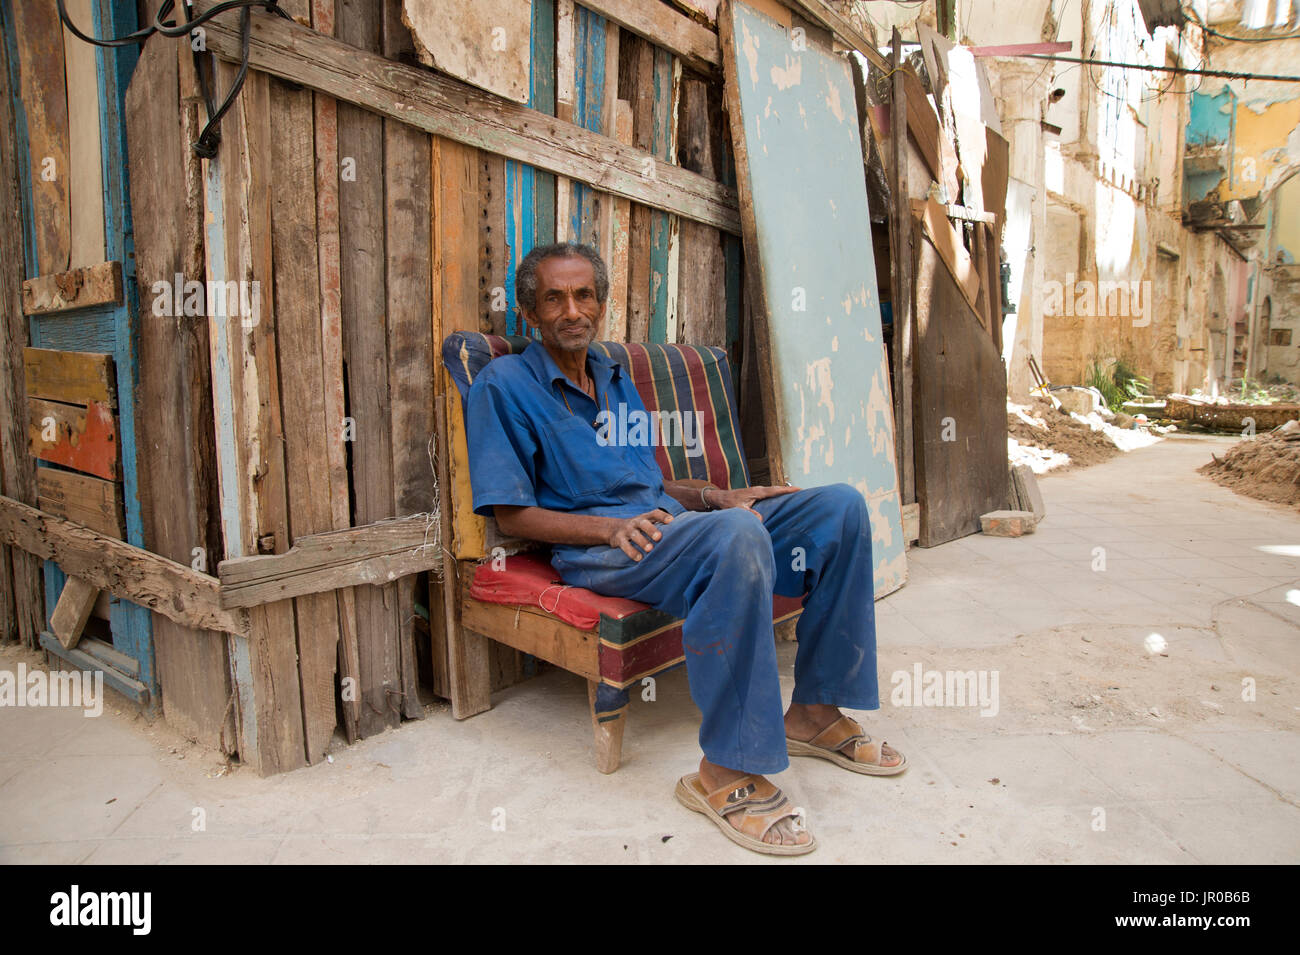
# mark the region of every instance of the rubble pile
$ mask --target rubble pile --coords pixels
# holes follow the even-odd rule
[[[1250,439],[1242,439],[1221,458],[1213,454],[1214,460],[1198,470],[1220,484],[1250,497],[1281,504],[1300,505],[1300,422],[1293,420],[1277,428]]]
[[[1011,465],[1028,464],[1036,474],[1066,466],[1085,467],[1102,462],[1122,452],[1152,444],[1160,439],[1151,428],[1142,426],[1125,428],[1117,426],[1114,421],[1134,421],[1126,416],[1112,415],[1108,421],[1096,409],[1085,415],[1059,409],[1046,398],[1034,397],[1028,406],[1008,402],[1008,454]]]

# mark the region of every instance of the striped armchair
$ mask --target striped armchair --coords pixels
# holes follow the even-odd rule
[[[684,664],[680,620],[636,601],[600,595],[586,589],[563,585],[543,549],[476,564],[462,579],[461,624],[468,633],[485,636],[584,676],[588,681],[598,769],[610,774],[618,768],[630,689],[644,679]],[[707,481],[727,489],[748,486],[749,477],[739,432],[740,427],[726,352],[719,348],[678,344],[596,342],[594,346],[625,367],[648,411],[692,411],[697,415],[705,453],[691,458],[679,447],[656,446],[656,458],[666,479]],[[443,361],[463,401],[477,373],[497,356],[521,352],[533,339],[456,331],[443,342]],[[774,621],[798,616],[803,603],[799,599],[773,597]],[[484,560],[496,538],[490,528],[482,536],[482,552],[470,555],[457,543],[456,554]],[[463,441],[452,444],[453,470],[467,475]]]

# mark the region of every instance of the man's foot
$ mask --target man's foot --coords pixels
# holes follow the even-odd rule
[[[808,749],[822,749],[832,756],[839,755],[845,762],[860,765],[860,771],[878,775],[890,775],[902,769],[906,761],[902,754],[882,742],[877,743],[864,733],[856,722],[846,717],[832,704],[792,704],[785,716],[786,739],[814,745],[792,749],[792,755],[820,755]],[[818,740],[842,720],[848,721],[828,740]]]
[[[700,782],[706,792],[714,792],[729,783],[748,776],[757,781],[765,781],[764,777],[716,765],[702,757],[699,769]],[[774,845],[791,846],[801,846],[809,844],[812,838],[808,830],[800,828],[796,830],[793,818],[784,818],[773,825],[762,838],[763,842]],[[739,831],[744,813],[738,812],[727,816],[726,821]]]

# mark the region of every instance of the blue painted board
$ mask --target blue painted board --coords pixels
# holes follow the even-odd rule
[[[805,487],[844,482],[858,488],[868,503],[872,527],[875,594],[880,597],[905,583],[906,565],[894,448],[892,405],[883,342],[859,128],[849,64],[842,58],[808,44],[796,45],[783,25],[736,1],[720,26],[729,33],[735,60],[726,64],[740,107],[730,117],[743,199],[747,194],[754,219],[745,236],[747,267],[759,269],[766,313],[756,306],[754,319],[767,324],[778,423],[779,454],[786,482]]]

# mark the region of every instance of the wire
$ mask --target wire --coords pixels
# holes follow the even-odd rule
[[[1183,75],[1192,75],[1238,79],[1283,82],[1300,82],[1300,75],[1277,75],[1194,69],[1178,67],[1128,63],[1046,54],[1017,53],[1007,55],[1016,57],[1048,60],[1153,72],[1166,72]]]
[[[121,37],[99,38],[85,34],[72,22],[67,12],[64,0],[56,0],[59,16],[64,27],[80,40],[97,47],[114,48],[143,43],[154,33],[174,38],[191,36],[199,27],[221,14],[234,9],[240,9],[241,56],[239,69],[220,107],[215,105],[213,90],[215,70],[204,68],[203,50],[194,50],[195,67],[205,102],[208,119],[197,140],[191,145],[197,155],[209,159],[214,158],[220,140],[219,123],[234,102],[242,88],[249,66],[251,42],[251,8],[257,7],[291,21],[289,14],[278,6],[278,0],[224,0],[195,18],[190,0],[185,0],[185,9],[188,19],[181,23],[166,19],[176,7],[175,0],[163,0],[151,24]]]

